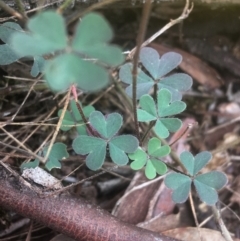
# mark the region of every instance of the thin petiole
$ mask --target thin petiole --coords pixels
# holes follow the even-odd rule
[[[73,85],[71,88],[72,94],[73,94],[76,105],[81,116],[83,121],[87,128],[90,134],[94,136],[94,133],[90,125],[89,126],[89,122],[87,120],[86,116],[84,114],[81,104],[79,102],[77,94],[76,87]]]

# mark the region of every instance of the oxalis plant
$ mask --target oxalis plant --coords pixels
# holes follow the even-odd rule
[[[73,141],[72,147],[76,154],[84,156],[88,168],[95,171],[102,167],[107,156],[117,165],[121,166],[129,164],[133,170],[145,169],[145,174],[148,179],[152,179],[159,175],[163,175],[167,173],[169,165],[165,161],[165,157],[171,153],[171,147],[162,140],[168,138],[170,134],[179,130],[182,126],[182,121],[175,117],[186,109],[186,104],[182,100],[182,92],[186,91],[191,88],[192,80],[189,75],[181,73],[171,73],[182,61],[181,55],[173,52],[167,53],[160,57],[157,51],[147,46],[141,49],[137,74],[136,96],[139,103],[137,110],[138,122],[146,123],[148,129],[141,140],[130,134],[118,134],[124,122],[122,115],[115,113],[105,115],[91,106],[82,106],[81,100],[71,100],[69,108],[64,114],[61,126],[61,131],[68,131],[74,127],[78,135]],[[119,68],[119,79],[127,85],[126,92],[129,97],[133,97],[132,72],[133,67],[132,63],[123,63],[125,58],[120,48],[110,43],[113,37],[113,33],[107,21],[100,15],[96,13],[89,13],[82,18],[76,27],[75,35],[69,40],[63,17],[55,12],[47,11],[34,16],[28,21],[27,30],[23,30],[17,23],[9,22],[0,25],[0,38],[6,44],[0,45],[0,65],[9,64],[21,58],[28,58],[34,60],[31,72],[32,76],[36,76],[40,73],[44,74],[47,86],[55,93],[64,92],[71,88],[80,90],[84,92],[94,92],[99,91],[106,87],[111,81],[110,72]],[[218,200],[217,190],[221,189],[227,182],[226,174],[218,171],[212,171],[201,175],[200,171],[211,160],[212,156],[210,152],[206,151],[201,152],[194,156],[189,151],[184,151],[179,158],[184,170],[173,168],[165,178],[165,185],[173,191],[172,196],[173,202],[182,203],[187,200],[193,182],[200,199],[208,205],[215,205]],[[69,156],[66,145],[62,143],[55,143],[50,150],[45,167],[49,170],[56,168],[61,168],[61,160]],[[22,169],[39,166],[39,159],[21,165]],[[48,151],[49,146],[45,146],[38,154],[44,157]],[[156,136],[147,140],[147,136],[150,132]],[[63,110],[59,110],[58,117],[62,115]]]

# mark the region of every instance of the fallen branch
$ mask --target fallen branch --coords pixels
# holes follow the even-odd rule
[[[139,228],[133,225],[122,222],[105,211],[88,203],[82,199],[78,199],[64,195],[43,197],[22,184],[16,177],[11,176],[0,166],[0,206],[13,211],[23,216],[27,217],[66,235],[78,241],[141,241],[179,241],[179,240]]]

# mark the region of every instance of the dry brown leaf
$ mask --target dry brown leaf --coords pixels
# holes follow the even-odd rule
[[[216,241],[214,240],[221,241],[225,241],[225,240],[219,231],[212,230],[210,229],[200,228],[200,229],[193,227],[189,227],[185,228],[178,228],[170,230],[169,230],[162,233],[171,237],[180,239],[184,241]],[[201,238],[200,236],[201,234]]]

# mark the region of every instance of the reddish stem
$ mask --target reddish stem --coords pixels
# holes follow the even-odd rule
[[[31,190],[21,184],[17,178],[6,175],[6,172],[0,166],[0,206],[3,208],[9,209],[21,215],[29,218],[41,223],[78,241],[138,241],[142,240],[147,241],[179,241],[179,240],[139,228],[133,225],[122,222],[105,211],[88,203],[82,199],[77,199],[63,195],[50,197],[41,197]]]

